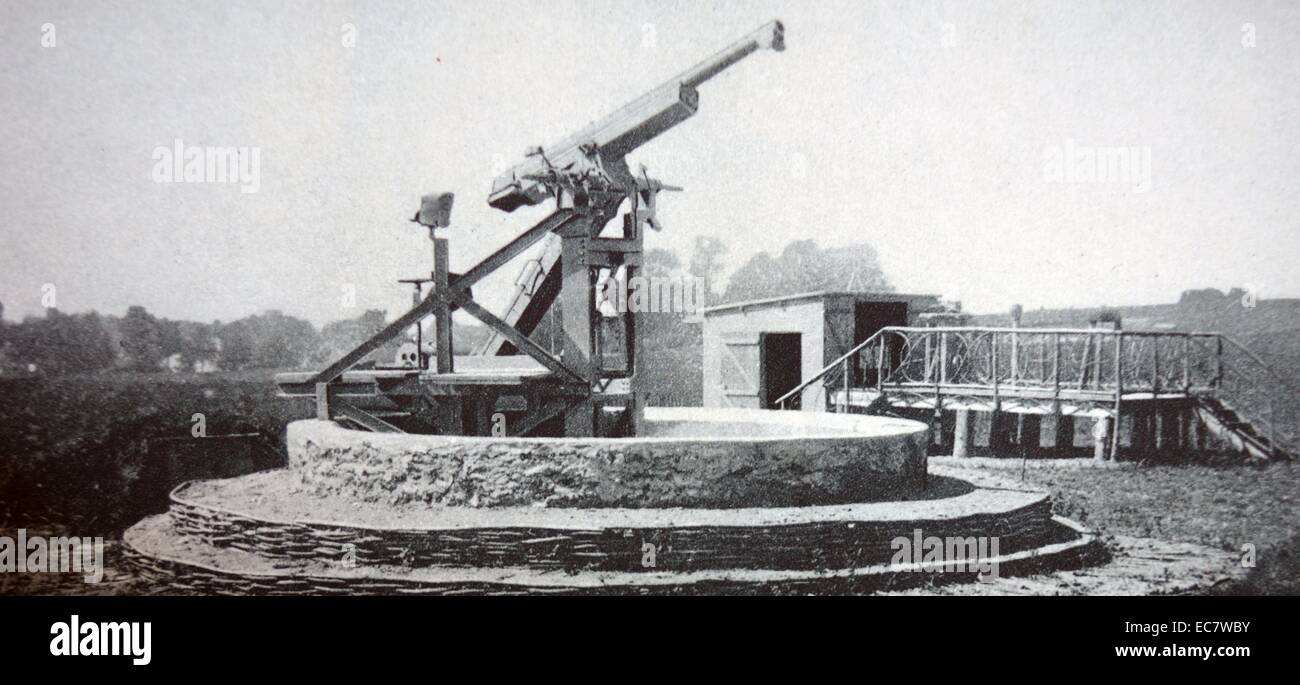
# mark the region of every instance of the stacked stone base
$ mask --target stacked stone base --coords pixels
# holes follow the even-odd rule
[[[370,506],[298,492],[293,472],[277,471],[227,480],[185,484],[173,492],[170,512],[144,520],[124,535],[129,561],[150,586],[162,593],[308,595],[397,594],[438,595],[479,594],[839,594],[975,581],[977,568],[948,562],[896,563],[894,539],[914,537],[998,537],[998,556],[981,561],[996,563],[999,577],[1032,574],[1099,563],[1106,554],[1092,533],[1052,514],[1046,493],[969,484],[938,472],[930,474],[934,488],[960,494],[903,502],[746,509],[565,509],[521,508],[428,510]],[[308,511],[332,512],[326,520],[306,515]]]
[[[193,545],[175,545],[182,537],[164,516],[148,519],[132,530],[127,542],[132,563],[141,577],[162,592],[211,595],[549,595],[594,595],[853,594],[939,584],[978,581],[974,571],[950,569],[945,573],[936,572],[939,567],[910,569],[886,564],[839,570],[797,570],[731,569],[710,571],[572,572],[524,568],[408,567],[381,565],[350,568],[344,565],[314,560],[274,561],[228,548],[195,549]],[[1000,577],[1032,574],[1083,567],[1104,560],[1104,552],[1089,535],[997,558]],[[1075,532],[1068,522],[1059,521],[1061,528]]]
[[[320,421],[297,422],[288,427],[289,468],[226,480],[189,482],[173,491],[169,513],[144,520],[124,535],[129,560],[158,592],[222,594],[720,594],[855,593],[974,580],[982,570],[1002,576],[1076,567],[1105,557],[1094,535],[1052,514],[1048,495],[987,476],[926,468],[927,428],[918,422],[876,417],[749,410],[694,410],[646,409],[646,433],[635,438],[484,438],[371,434]],[[953,555],[925,556],[922,539],[976,543],[981,559]],[[900,557],[899,540],[918,548]]]

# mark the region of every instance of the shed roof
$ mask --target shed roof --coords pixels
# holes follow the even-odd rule
[[[775,306],[784,306],[795,302],[823,300],[835,297],[851,298],[857,301],[886,302],[925,300],[938,300],[938,295],[885,292],[839,291],[815,291],[783,296],[729,303],[707,307],[703,310],[705,316],[716,313],[752,308],[763,308]]]

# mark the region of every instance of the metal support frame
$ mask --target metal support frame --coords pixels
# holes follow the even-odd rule
[[[639,98],[549,148],[533,147],[523,161],[497,178],[487,203],[505,212],[554,200],[557,210],[460,276],[447,272],[447,241],[434,238],[435,265],[430,293],[384,329],[308,378],[296,377],[281,383],[281,389],[313,387],[320,417],[331,418],[332,403],[345,412],[335,393],[344,373],[392,338],[431,315],[438,320],[438,353],[432,375],[416,368],[415,374],[435,385],[454,371],[450,314],[459,308],[486,324],[494,332],[485,349],[487,354],[501,354],[513,346],[552,372],[559,381],[555,390],[564,402],[542,401],[522,425],[529,430],[547,421],[550,411],[564,411],[569,435],[589,435],[598,429],[595,405],[624,400],[631,427],[639,426],[642,399],[634,386],[642,358],[636,354],[640,334],[633,314],[627,316],[627,348],[630,391],[617,396],[606,391],[611,377],[601,368],[591,267],[625,267],[629,273],[640,265],[642,228],[661,229],[654,215],[657,192],[678,189],[629,171],[624,156],[697,112],[699,86],[759,49],[784,50],[784,27],[772,21]],[[520,283],[520,293],[501,319],[474,301],[469,288],[547,236],[556,236],[563,247],[545,252],[536,267],[541,283]],[[528,340],[534,326],[554,300],[563,303],[560,328],[566,338],[562,360]],[[452,195],[429,196],[414,220],[432,228],[448,225]],[[605,238],[599,234],[625,201],[631,204],[622,238]],[[466,411],[475,412],[475,431],[481,432],[488,394],[464,395]],[[349,372],[348,389],[367,386],[365,372]],[[384,396],[383,381],[391,378],[376,373],[369,384],[376,396]],[[443,430],[455,429],[451,421],[441,421]]]
[[[629,279],[641,263],[642,227],[655,219],[642,207],[662,186],[649,186],[638,182],[624,195],[609,193],[598,208],[578,206],[572,195],[557,186],[555,212],[460,276],[448,272],[448,240],[433,236],[434,267],[429,294],[405,314],[312,377],[309,382],[316,388],[317,413],[319,418],[341,417],[378,432],[399,429],[355,405],[341,402],[331,389],[345,371],[382,345],[430,314],[437,319],[437,357],[432,371],[441,374],[455,373],[451,334],[451,312],[459,308],[480,321],[511,346],[537,361],[559,379],[565,395],[553,401],[541,401],[513,431],[516,435],[534,429],[563,412],[566,436],[595,435],[599,428],[596,395],[608,384],[601,368],[596,332],[600,319],[595,307],[595,281],[592,268],[626,268]],[[561,326],[565,340],[562,360],[531,340],[526,332],[496,316],[473,299],[468,288],[549,234],[561,240],[562,283],[558,291],[531,304],[544,309],[556,301],[561,302]],[[617,238],[599,237],[625,197],[631,197],[632,209],[624,222],[624,236]],[[631,376],[636,376],[638,336],[634,315],[627,316],[627,354]],[[635,391],[624,400],[633,430],[640,425],[643,403]],[[485,412],[485,396],[465,404],[465,411]],[[456,431],[458,422],[442,416],[437,422],[441,431]],[[483,431],[481,416],[472,427],[477,433]]]

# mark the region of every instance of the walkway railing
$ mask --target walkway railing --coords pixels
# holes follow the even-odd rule
[[[848,411],[850,406],[887,400],[927,400],[937,407],[947,398],[998,405],[1038,403],[1058,412],[1062,407],[1118,414],[1123,401],[1178,397],[1212,397],[1227,404],[1252,424],[1255,433],[1288,450],[1296,448],[1295,394],[1290,394],[1289,384],[1256,355],[1231,338],[1217,333],[1132,331],[1093,329],[934,327],[886,327],[828,365],[823,370],[774,402],[783,409],[801,407],[805,400],[824,402],[826,410]]]

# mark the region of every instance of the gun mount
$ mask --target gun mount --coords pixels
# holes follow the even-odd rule
[[[759,49],[784,50],[784,27],[775,20],[653,90],[550,148],[533,148],[520,163],[495,180],[488,204],[505,212],[554,200],[555,211],[462,274],[448,272],[448,241],[433,232],[450,224],[450,195],[428,197],[413,220],[430,228],[435,266],[430,278],[404,279],[415,288],[416,306],[320,372],[277,375],[281,395],[314,397],[319,418],[345,420],[374,431],[414,431],[447,434],[517,436],[541,433],[583,436],[636,434],[645,402],[636,382],[642,374],[636,312],[620,312],[612,328],[596,308],[597,280],[602,276],[630,279],[641,266],[644,228],[660,229],[655,214],[657,193],[675,188],[628,169],[625,155],[695,114],[699,105],[698,86]],[[504,317],[498,317],[474,301],[471,286],[542,241],[540,256],[526,264]],[[396,366],[352,370],[375,350],[432,315],[437,321],[437,365],[431,369],[418,339],[413,351],[405,348]],[[451,312],[460,309],[488,326],[492,335],[475,356],[452,357]],[[559,302],[563,353],[546,349],[529,338],[544,313]],[[626,203],[620,236],[602,233]],[[611,338],[618,353],[609,364]]]

